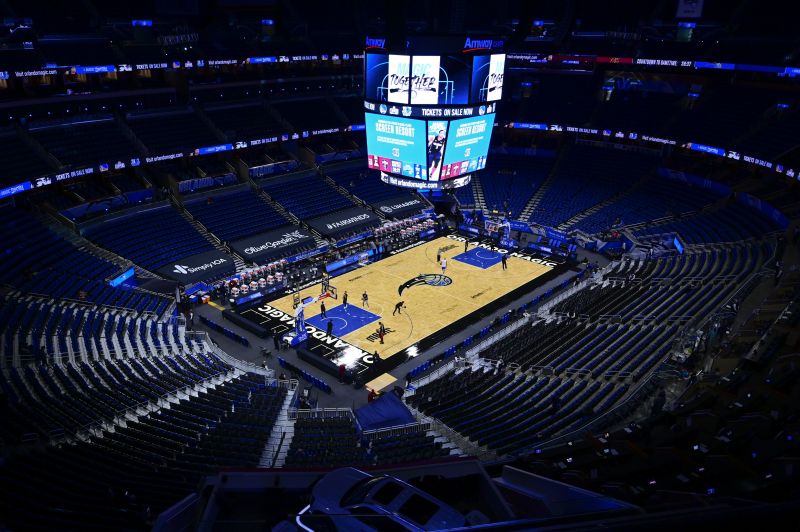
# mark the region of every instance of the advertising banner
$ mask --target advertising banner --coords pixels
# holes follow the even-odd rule
[[[306,231],[295,226],[287,226],[282,228],[230,242],[230,248],[247,261],[252,262],[267,261],[274,257],[283,255],[301,245],[313,243],[314,239],[312,235]]]
[[[175,262],[158,269],[156,273],[179,282],[185,284],[222,277],[223,275],[233,272],[235,268],[232,257],[217,250],[210,251],[185,257]]]
[[[359,207],[355,207],[330,214],[321,216],[307,221],[310,226],[324,235],[333,235],[347,231],[354,231],[368,225],[373,225],[379,222],[378,216],[371,212]]]

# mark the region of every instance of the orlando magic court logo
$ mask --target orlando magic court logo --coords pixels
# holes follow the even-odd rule
[[[399,286],[398,291],[399,295],[402,295],[403,291],[407,288],[418,285],[443,286],[447,286],[453,283],[451,278],[445,275],[439,274],[421,274],[409,280]]]

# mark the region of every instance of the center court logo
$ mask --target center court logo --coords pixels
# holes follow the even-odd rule
[[[399,295],[402,295],[403,291],[407,288],[418,285],[441,286],[447,286],[453,283],[451,277],[441,274],[421,274],[401,284],[398,288]]]

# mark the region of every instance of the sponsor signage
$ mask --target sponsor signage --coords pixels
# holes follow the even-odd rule
[[[417,198],[403,195],[405,196],[401,196],[392,198],[382,201],[373,203],[372,206],[377,210],[381,212],[390,218],[401,216],[410,211],[421,211],[426,205]]]
[[[226,254],[216,250],[206,252],[182,258],[178,261],[169,264],[157,270],[159,274],[184,284],[222,277],[224,273],[232,271],[234,268],[233,258]]]
[[[302,244],[313,242],[313,236],[307,232],[295,226],[290,226],[237,240],[230,243],[230,248],[247,261],[254,262],[279,256]]]
[[[328,273],[332,272],[345,267],[359,262],[366,261],[375,254],[375,250],[369,248],[369,250],[355,254],[333,262],[326,264],[325,268]]]
[[[0,199],[23,192],[32,188],[31,182],[27,181],[26,182],[2,189],[0,189]]]
[[[324,367],[327,371],[336,372],[339,365],[343,363],[351,374],[359,374],[371,368],[376,361],[374,355],[351,344],[337,337],[329,335],[324,331],[304,321],[305,331],[307,335],[307,343],[303,350],[314,355],[327,362],[319,367]],[[240,313],[241,317],[256,324],[271,334],[294,332],[296,325],[297,319],[292,315],[270,305],[264,303],[263,305],[245,310]]]
[[[400,116],[412,118],[432,118],[436,119],[481,116],[495,111],[496,102],[484,105],[466,106],[441,107],[397,106],[388,107],[384,104],[378,104],[368,101],[364,101],[364,110],[368,112],[375,112],[386,115],[395,116]]]
[[[109,281],[109,285],[113,287],[117,287],[123,283],[127,280],[134,277],[135,271],[133,267],[131,267],[126,270],[117,276],[113,278]]]
[[[412,179],[408,179],[381,172],[381,180],[385,183],[400,187],[429,190],[452,189],[467,185],[471,180],[471,175],[462,176],[457,178],[444,181],[425,181]]]
[[[331,235],[350,230],[355,230],[365,225],[378,222],[379,218],[373,213],[359,207],[355,207],[312,219],[307,222],[311,227],[326,235]]]
[[[362,233],[340,240],[335,243],[335,247],[338,248],[360,241],[369,237],[372,235],[372,231],[367,231]]]

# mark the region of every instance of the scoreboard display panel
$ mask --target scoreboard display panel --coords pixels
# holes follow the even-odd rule
[[[426,121],[371,113],[365,113],[365,127],[368,134],[368,164],[369,168],[414,178],[421,179],[427,179],[426,164]]]
[[[365,124],[369,167],[388,174],[432,182],[445,181],[485,168],[493,128],[497,102],[502,96],[505,55],[496,53],[433,55],[429,54],[396,54],[368,50],[365,54]]]
[[[491,114],[472,118],[468,118],[451,121],[449,125],[449,134],[447,138],[446,155],[442,171],[442,179],[447,179],[485,168],[495,115]]]

